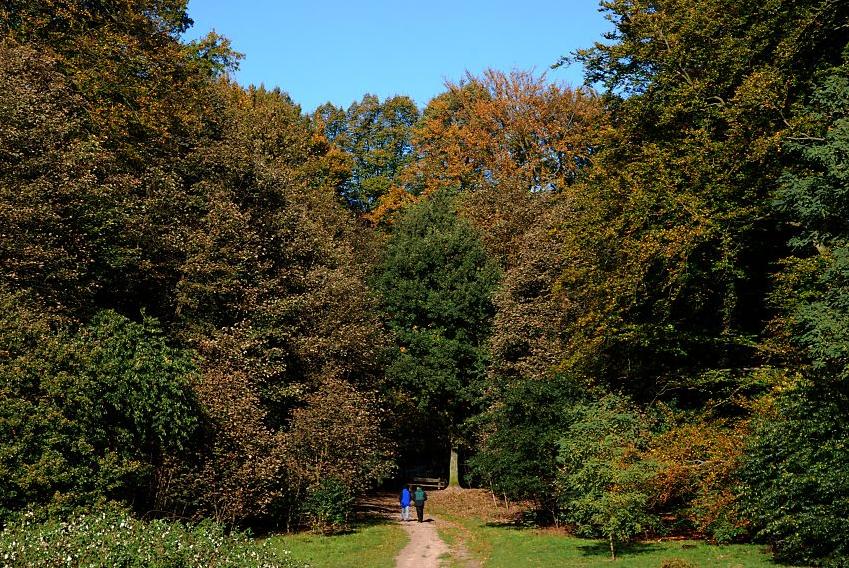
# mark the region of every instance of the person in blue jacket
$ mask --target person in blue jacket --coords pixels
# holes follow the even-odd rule
[[[400,496],[401,518],[402,521],[410,521],[410,511],[411,497],[410,490],[406,487],[404,487],[401,492]]]

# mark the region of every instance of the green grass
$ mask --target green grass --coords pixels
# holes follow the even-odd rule
[[[276,535],[269,539],[278,551],[289,550],[294,560],[307,563],[314,568],[340,568],[344,567],[371,568],[392,568],[395,564],[394,559],[410,539],[399,524],[382,520],[372,520],[359,523],[351,533],[331,536],[325,536],[308,533],[299,533],[288,535]]]
[[[665,561],[676,559],[685,561],[695,566],[707,568],[773,568],[777,566],[766,553],[763,547],[754,545],[712,545],[699,541],[675,541],[636,543],[617,552],[617,561],[611,561],[607,541],[582,539],[548,531],[488,525],[478,519],[442,516],[463,528],[448,528],[443,536],[447,540],[455,540],[463,534],[468,551],[486,568],[541,567],[551,568],[562,567],[608,567],[616,565],[631,568],[660,568]]]

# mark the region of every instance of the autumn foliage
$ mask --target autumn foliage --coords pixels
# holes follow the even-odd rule
[[[563,524],[586,536],[604,537],[613,555],[626,541],[651,535],[695,535],[720,541],[753,540],[769,543],[781,561],[842,566],[847,554],[847,369],[849,321],[849,177],[849,4],[834,1],[604,0],[600,6],[613,27],[605,40],[563,57],[559,64],[583,63],[588,87],[559,84],[556,73],[488,70],[452,81],[422,109],[406,96],[365,96],[344,110],[328,103],[307,114],[281,89],[237,85],[230,75],[241,59],[217,33],[187,44],[179,38],[191,24],[185,0],[105,2],[11,0],[0,8],[0,518],[67,516],[112,500],[140,515],[216,520],[234,527],[345,529],[356,497],[389,480],[401,482],[418,473],[468,473],[463,481],[536,506],[535,521]]]

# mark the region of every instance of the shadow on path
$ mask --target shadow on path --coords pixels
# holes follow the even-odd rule
[[[385,522],[393,521],[399,523],[409,536],[410,540],[406,547],[402,550],[396,558],[396,568],[438,568],[451,553],[449,547],[439,536],[437,530],[440,520],[429,516],[421,524],[414,520],[406,522],[400,521],[400,507],[396,493],[382,492],[370,495],[359,500],[356,508],[358,517],[366,518],[370,517]]]

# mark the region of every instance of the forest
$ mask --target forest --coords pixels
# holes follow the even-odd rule
[[[131,525],[139,542],[168,528],[223,566],[268,566],[241,531],[333,530],[346,524],[357,497],[425,473],[533,506],[534,522],[609,541],[610,551],[651,535],[683,535],[720,543],[763,542],[779,563],[849,566],[849,3],[842,0],[602,0],[613,32],[552,65],[583,64],[587,84],[568,87],[539,72],[493,69],[455,79],[421,109],[410,97],[365,95],[346,109],[328,103],[307,114],[282,89],[238,85],[232,77],[241,57],[220,34],[187,43],[180,37],[192,24],[185,0],[8,0],[0,4],[0,527],[0,565],[38,565],[25,540],[59,538],[58,523],[95,511],[98,530]],[[150,544],[148,555],[180,544]]]

